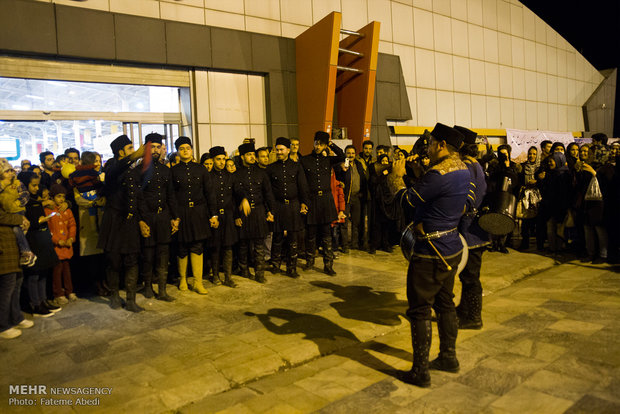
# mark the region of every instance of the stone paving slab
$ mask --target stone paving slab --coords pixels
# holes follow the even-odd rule
[[[531,308],[523,310],[503,323],[487,324],[482,331],[460,331],[457,348],[462,370],[457,374],[432,371],[432,387],[425,389],[403,384],[392,375],[381,372],[381,362],[390,365],[395,369],[408,369],[411,362],[378,350],[382,347],[374,344],[375,351],[366,343],[355,344],[348,348],[284,372],[263,378],[245,385],[243,397],[226,406],[227,392],[211,396],[182,408],[181,412],[226,412],[245,412],[260,413],[277,411],[278,401],[292,402],[309,401],[307,405],[294,407],[302,412],[341,413],[355,412],[430,413],[616,413],[620,407],[620,369],[615,360],[607,360],[608,349],[616,349],[617,342],[609,343],[607,348],[601,342],[588,342],[599,333],[620,331],[620,319],[596,318],[599,327],[577,324],[568,332],[550,330],[555,336],[539,335],[548,329],[540,326],[532,316],[537,311],[558,321],[574,321],[573,314],[581,311],[580,303],[561,300],[545,300],[545,290],[539,290],[535,297],[530,298]],[[619,274],[605,269],[581,271],[575,265],[564,265],[562,271],[569,289],[580,289],[582,285],[605,284],[608,277],[620,278]],[[403,343],[409,340],[407,326],[402,326],[373,341],[408,352]],[[513,297],[524,285],[553,276],[543,272],[496,294],[496,300]],[[590,304],[586,311],[592,315],[596,306],[600,315],[606,316],[607,310],[614,314],[616,309]],[[487,320],[495,310],[484,309],[483,319]],[[518,343],[510,341],[516,330],[521,339]],[[493,346],[497,341],[506,341],[506,347]],[[545,340],[559,339],[562,346]],[[431,351],[431,358],[438,352],[435,346]],[[620,291],[610,291],[609,295],[618,295]],[[372,357],[366,360],[359,355],[368,355]],[[436,332],[432,341],[437,342]]]
[[[318,371],[331,368],[330,361],[355,362],[366,375],[348,370],[351,383],[331,383],[332,391],[322,390],[315,397],[327,400],[345,391],[356,392],[370,380],[375,382],[386,377],[377,368],[397,366],[404,368],[411,359],[407,321],[401,316],[406,308],[404,280],[406,263],[398,251],[390,255],[379,251],[375,257],[355,250],[350,255],[341,256],[335,266],[338,275],[331,278],[317,271],[303,272],[300,280],[268,274],[268,283],[264,285],[237,277],[239,288],[211,287],[206,297],[169,288],[177,300],[171,304],[138,297],[138,302],[148,310],[140,314],[111,310],[101,298],[82,299],[68,305],[56,316],[43,320],[37,319],[33,327],[17,340],[0,342],[0,371],[5,381],[12,384],[31,383],[35,384],[114,387],[113,395],[103,397],[99,409],[148,412],[173,410],[247,384],[256,384],[260,379],[302,365]],[[512,251],[509,255],[486,253],[482,274],[486,291],[485,306],[505,312],[507,303],[495,300],[491,294],[518,279],[553,266],[553,260],[539,256]],[[527,291],[516,299],[502,298],[515,306],[500,317],[489,317],[485,326],[493,326],[518,315],[519,311],[546,302],[528,296]],[[519,336],[520,331],[506,327],[495,340],[498,344],[495,354],[505,353]],[[292,407],[303,412],[305,408],[285,400],[278,410]],[[395,342],[382,348],[376,343],[389,336]],[[353,347],[361,349],[345,358],[340,354]],[[0,388],[0,399],[7,401],[7,386]],[[596,289],[589,293],[606,297],[607,290]],[[516,275],[504,272],[506,267],[519,269]],[[570,333],[557,331],[568,340],[572,338]],[[475,344],[467,352],[476,356]],[[480,333],[467,333],[474,340]],[[240,411],[252,408],[240,405]]]

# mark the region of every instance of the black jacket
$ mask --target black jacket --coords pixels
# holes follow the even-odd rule
[[[364,165],[356,158],[351,166],[345,172],[342,167],[336,168],[336,176],[339,181],[344,183],[344,194],[346,204],[350,203],[351,193],[351,169],[356,168],[360,178],[360,190],[359,188],[360,199],[363,201],[367,200],[369,196],[369,186],[368,188],[369,175],[368,170],[364,168]]]
[[[324,156],[313,151],[311,154],[304,156],[300,159],[308,184],[309,190],[309,209],[307,217],[307,224],[311,225],[331,223],[337,219],[337,214],[331,188],[331,175],[332,167],[344,161],[345,158],[344,153],[337,145],[331,143],[330,148],[336,155],[330,156]]]

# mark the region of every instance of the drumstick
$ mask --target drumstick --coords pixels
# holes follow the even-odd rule
[[[432,242],[431,240],[427,240],[429,244],[433,249],[435,252],[439,257],[446,267],[448,271],[452,271],[452,267],[448,264],[444,258],[439,252]]]

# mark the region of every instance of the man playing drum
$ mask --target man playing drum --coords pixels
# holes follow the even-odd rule
[[[478,149],[476,142],[477,133],[461,126],[453,126],[458,131],[464,136],[464,142],[459,151],[462,159],[469,170],[474,187],[468,196],[473,202],[463,216],[459,224],[459,232],[464,235],[468,246],[468,258],[466,266],[459,275],[462,284],[461,299],[457,311],[459,329],[482,329],[481,313],[482,307],[482,286],[480,280],[480,272],[483,253],[489,243],[489,235],[479,227],[475,217],[485,195],[487,186],[483,169],[477,161]]]

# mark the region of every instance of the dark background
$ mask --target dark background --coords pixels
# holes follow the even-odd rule
[[[591,63],[597,70],[601,70],[620,67],[620,0],[519,0],[523,4],[541,18],[554,29]],[[617,89],[614,121],[614,137],[620,137],[620,110]]]

